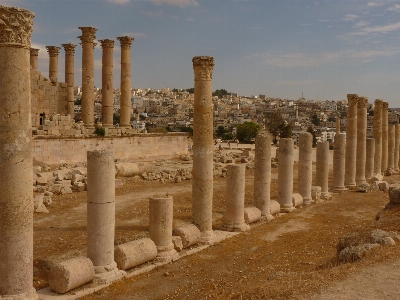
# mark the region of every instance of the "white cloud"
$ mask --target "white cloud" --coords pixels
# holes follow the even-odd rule
[[[167,4],[170,5],[175,5],[180,7],[195,6],[199,6],[199,3],[195,0],[149,0],[153,3],[157,5]]]
[[[400,4],[396,4],[390,7],[386,9],[389,11],[391,11],[400,12]]]
[[[357,22],[354,26],[354,28],[360,28],[365,27],[369,25],[369,22],[365,21],[361,21]]]
[[[359,17],[358,15],[352,14],[347,14],[344,18],[343,20],[346,21],[353,21]]]
[[[108,2],[116,4],[122,4],[120,5],[126,4],[130,2],[130,0],[107,0]]]
[[[193,21],[195,20],[191,17],[189,17],[185,19],[187,20],[185,21],[190,21],[188,22]]]

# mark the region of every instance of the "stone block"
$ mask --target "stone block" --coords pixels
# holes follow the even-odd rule
[[[178,236],[182,239],[183,248],[185,248],[200,242],[201,240],[201,234],[199,229],[193,224],[188,224],[184,225],[178,226],[173,229],[173,236]]]
[[[74,184],[72,189],[75,191],[79,192],[87,190],[86,189],[86,184],[85,184],[81,182],[78,182]]]
[[[278,201],[274,200],[270,200],[270,211],[271,215],[274,215],[280,212],[280,205]]]
[[[46,178],[42,177],[37,177],[36,179],[36,183],[37,185],[46,186],[48,182]]]
[[[182,240],[180,236],[173,236],[172,238],[172,242],[174,245],[174,249],[178,252],[182,251],[183,247],[183,245]]]
[[[312,199],[316,201],[319,200],[320,200],[321,196],[321,187],[319,186],[312,186],[311,189],[311,193]]]
[[[138,240],[116,246],[114,256],[115,261],[119,269],[126,270],[154,259],[157,255],[157,248],[155,244],[151,239],[147,238],[142,239]]]
[[[384,192],[386,192],[384,193],[389,192],[389,184],[385,181],[381,181],[377,183],[379,187],[379,190]]]
[[[245,207],[244,210],[244,217],[245,223],[250,224],[259,221],[261,218],[261,210],[256,207],[250,206],[252,207]]]
[[[398,185],[396,184],[389,187],[389,195],[390,203],[398,205],[400,204],[400,185]]]
[[[298,193],[293,193],[292,196],[292,202],[294,207],[297,207],[303,204],[303,197]]]

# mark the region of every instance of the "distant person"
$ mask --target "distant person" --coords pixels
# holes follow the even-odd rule
[[[222,150],[222,144],[220,142],[219,146],[219,150]]]
[[[239,146],[239,140],[237,139],[236,138],[237,146]]]
[[[227,144],[229,149],[231,148],[230,143],[230,142],[229,140]]]

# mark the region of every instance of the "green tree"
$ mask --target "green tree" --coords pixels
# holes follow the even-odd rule
[[[244,123],[237,126],[237,130],[236,135],[238,139],[241,143],[251,143],[256,136],[260,128],[260,125],[256,123],[252,122],[244,122]]]
[[[219,89],[219,90],[217,89],[216,91],[212,93],[212,96],[219,96],[217,97],[221,99],[222,97],[223,99],[223,96],[230,94],[228,93],[229,92],[224,89]]]
[[[266,127],[273,137],[273,141],[275,145],[276,144],[279,136],[280,138],[281,136],[281,131],[285,129],[286,123],[281,114],[279,111],[274,111],[266,115],[265,121],[265,125]]]
[[[194,88],[190,88],[185,90],[191,94],[194,94]]]
[[[81,103],[82,99],[80,98],[79,98],[74,101],[74,105],[81,105]]]
[[[285,123],[280,130],[280,138],[292,138],[292,124],[288,123],[287,125],[285,121]]]
[[[219,126],[216,131],[216,135],[218,136],[222,136],[225,132],[225,130],[224,126]]]
[[[233,134],[229,132],[230,133],[224,133],[222,136],[222,140],[233,140]]]
[[[312,117],[311,121],[315,126],[319,126],[320,124],[320,120],[317,115],[318,114],[314,114]]]

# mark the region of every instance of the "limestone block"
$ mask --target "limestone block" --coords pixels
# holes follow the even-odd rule
[[[314,200],[320,200],[321,196],[321,187],[319,186],[312,186],[311,191],[313,201]]]
[[[244,218],[246,223],[249,224],[259,221],[261,218],[261,210],[255,207],[251,206],[252,207],[245,207],[244,210]]]
[[[65,186],[63,186],[60,191],[61,196],[62,195],[67,194],[71,194],[72,192],[72,191],[71,187]]]
[[[86,184],[85,184],[81,182],[78,182],[74,184],[72,189],[75,191],[79,192],[87,190],[86,189]]]
[[[60,170],[57,170],[53,172],[53,174],[57,181],[61,181],[65,179],[66,175],[71,171],[68,169],[64,169]]]
[[[155,243],[151,239],[147,238],[143,238],[138,240],[116,246],[115,248],[114,257],[115,262],[117,263],[118,269],[126,270],[154,259],[157,255],[157,249]]]
[[[178,252],[182,251],[183,247],[182,238],[179,236],[173,236],[172,239],[172,241],[174,245],[174,249]]]
[[[379,174],[374,174],[370,180],[370,182],[382,181],[383,179],[383,175]]]
[[[74,173],[72,173],[72,177],[71,181],[72,185],[76,184],[78,182],[82,182],[84,178],[84,176],[80,174]]]
[[[52,201],[51,196],[43,196],[43,204],[47,206],[51,205]]]
[[[87,172],[87,168],[79,167],[72,169],[71,173],[73,174],[77,174],[81,175],[86,176]]]
[[[36,179],[36,183],[37,185],[46,186],[48,182],[46,178],[42,177],[37,177]]]
[[[201,241],[201,234],[199,229],[193,224],[188,224],[184,225],[178,226],[173,229],[173,236],[178,236],[182,239],[183,248],[185,248],[198,243]]]
[[[33,173],[40,173],[42,170],[41,166],[33,166]]]
[[[41,193],[34,196],[33,201],[34,205],[34,209],[36,209],[41,205],[43,205],[44,198],[44,194],[42,193]]]
[[[61,184],[55,184],[51,186],[49,190],[54,193],[56,194],[60,194],[62,186]]]
[[[377,183],[379,187],[380,190],[384,192],[389,192],[389,184],[385,181],[381,181]]]
[[[54,177],[53,172],[39,172],[41,173],[37,173],[38,177],[41,177],[46,179],[46,181],[53,181]]]
[[[274,200],[270,200],[270,211],[272,215],[274,215],[280,212],[280,205],[278,201]]]
[[[400,185],[393,185],[389,187],[389,195],[390,203],[395,204],[400,204]]]
[[[94,267],[90,259],[83,257],[76,257],[54,265],[50,270],[49,279],[49,284],[51,289],[56,292],[62,294],[67,292],[73,289],[89,282],[93,280],[95,275]]]
[[[296,207],[297,207],[303,204],[303,197],[298,193],[294,193],[292,194],[292,198],[293,206]]]

